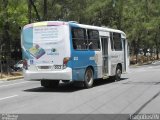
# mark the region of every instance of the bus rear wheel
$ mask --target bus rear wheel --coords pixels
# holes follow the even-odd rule
[[[84,80],[84,87],[87,88],[91,88],[93,85],[93,79],[94,81],[93,74],[93,70],[91,68],[87,68],[85,73]]]
[[[115,75],[115,81],[120,81],[121,80],[121,76],[122,72],[121,67],[118,65],[117,64]]]
[[[41,86],[45,87],[46,88],[53,88],[58,86],[59,84],[59,80],[41,80]]]

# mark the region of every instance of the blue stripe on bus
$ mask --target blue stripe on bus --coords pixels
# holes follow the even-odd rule
[[[94,79],[96,79],[98,77],[97,72],[97,65],[95,61],[96,60],[90,59],[93,58],[95,55],[95,51],[87,50],[81,51],[83,50],[74,50],[72,42],[72,34],[70,31],[70,37],[71,53],[71,59],[68,64],[68,67],[72,68],[72,80],[79,81],[83,81],[84,79],[85,72],[87,67],[90,66],[92,66],[94,70]],[[78,25],[70,23],[70,30],[71,32],[71,27],[77,27],[81,28]]]
[[[72,72],[73,76],[73,80],[84,80],[84,76],[85,74],[86,68],[90,66],[93,67],[94,71],[94,78],[97,78],[97,65],[94,60],[91,60],[91,57],[92,59],[95,55],[95,52],[93,51],[72,51],[72,66],[73,74]]]

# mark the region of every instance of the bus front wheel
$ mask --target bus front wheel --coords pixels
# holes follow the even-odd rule
[[[93,75],[93,70],[91,68],[87,68],[85,73],[84,80],[84,87],[87,88],[91,88],[93,85],[93,78],[94,80]]]
[[[41,86],[45,87],[46,88],[53,88],[59,85],[59,80],[53,80],[55,81],[51,80],[41,80]]]

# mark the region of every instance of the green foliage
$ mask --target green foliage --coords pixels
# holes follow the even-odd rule
[[[35,23],[37,20],[37,15],[35,9],[33,5],[35,6],[39,16],[41,20],[55,20],[72,21],[76,21],[80,23],[93,25],[104,26],[123,30],[127,34],[128,40],[132,43],[133,41],[138,44],[139,47],[143,48],[147,47],[152,48],[150,47],[155,47],[159,50],[160,38],[160,7],[159,0],[46,0],[47,5],[44,7],[44,0],[4,0],[0,0],[0,35],[4,33],[4,27],[6,23],[10,25],[8,31],[10,36],[9,39],[13,42],[18,39],[20,40],[20,27],[22,27],[30,21]],[[6,8],[4,8],[4,1],[7,1],[8,3]],[[33,3],[29,9],[28,2],[32,1]]]

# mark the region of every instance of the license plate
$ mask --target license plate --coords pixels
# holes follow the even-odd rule
[[[38,68],[43,69],[50,69],[50,66],[41,66]]]

